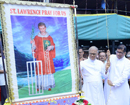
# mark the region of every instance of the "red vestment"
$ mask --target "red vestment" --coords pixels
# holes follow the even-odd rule
[[[53,58],[55,58],[55,45],[51,36],[50,35],[47,37],[39,37],[38,35],[34,38],[36,49],[34,50],[35,54],[35,57],[38,62],[39,60],[42,61],[42,72],[41,70],[41,66],[40,62],[39,65],[40,66],[36,65],[36,73],[38,76],[38,72],[40,76],[43,72],[43,75],[51,74],[55,73],[54,63],[53,62]],[[52,51],[51,49],[49,52],[46,51],[47,47],[48,46],[52,46],[54,47]]]

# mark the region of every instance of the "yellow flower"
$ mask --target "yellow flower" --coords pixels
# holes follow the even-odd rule
[[[85,98],[85,96],[80,96],[80,98]]]

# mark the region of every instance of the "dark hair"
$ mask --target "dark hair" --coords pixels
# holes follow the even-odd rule
[[[38,24],[38,29],[39,27],[40,26],[45,26],[46,27],[45,23],[41,22]]]
[[[126,52],[126,50],[127,50],[125,45],[122,44],[118,46],[117,49],[120,49],[124,51],[122,52]]]
[[[83,52],[83,48],[79,46],[78,49],[82,49]]]

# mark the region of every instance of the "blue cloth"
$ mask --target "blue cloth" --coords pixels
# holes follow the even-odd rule
[[[110,40],[111,39],[129,39],[130,37],[130,32],[129,32],[130,27],[129,23],[130,25],[130,17],[127,17],[116,14],[97,14],[93,15],[93,14],[91,15],[78,15],[77,18],[78,35],[78,39],[81,40],[106,40],[107,38],[107,34]],[[107,22],[107,27],[106,25]],[[108,35],[107,33],[108,31]]]

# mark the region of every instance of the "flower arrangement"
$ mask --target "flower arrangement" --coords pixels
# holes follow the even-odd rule
[[[76,100],[73,104],[72,102],[72,105],[91,105],[86,99],[82,98],[82,97],[81,95],[80,99]]]

